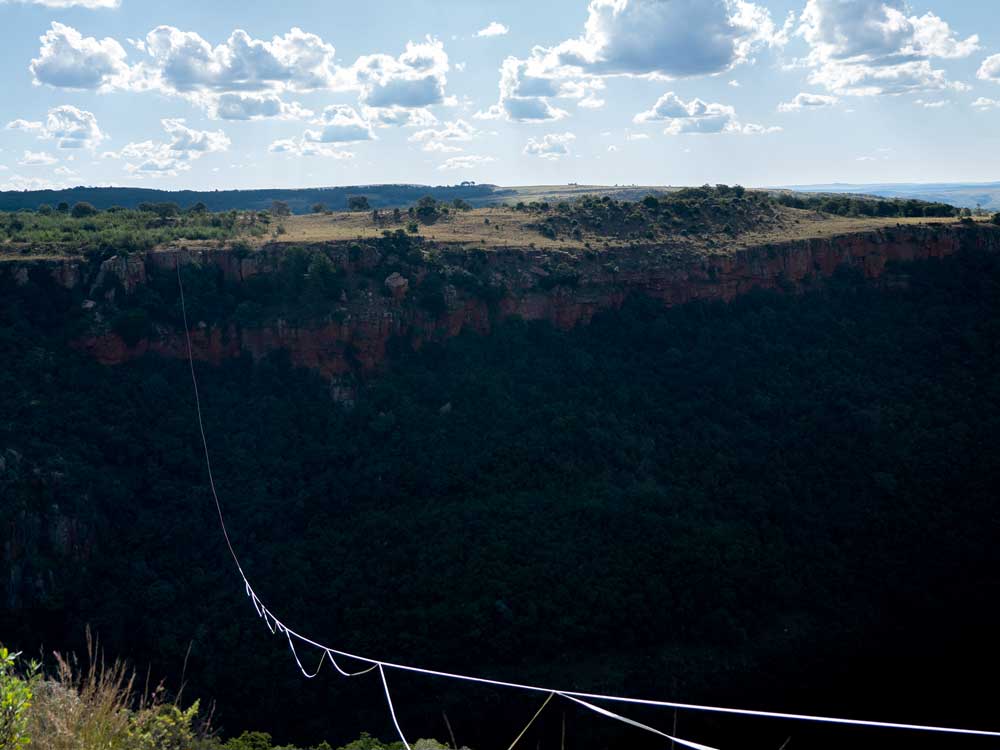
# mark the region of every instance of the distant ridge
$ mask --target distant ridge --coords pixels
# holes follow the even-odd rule
[[[200,202],[211,211],[242,210],[267,210],[274,200],[286,201],[294,213],[308,213],[318,203],[332,210],[346,209],[348,196],[364,195],[372,207],[388,207],[410,204],[429,194],[438,200],[451,201],[457,198],[476,204],[494,200],[506,192],[494,185],[469,183],[455,186],[431,186],[408,184],[289,189],[228,190],[206,191],[185,190],[175,191],[126,187],[78,187],[60,190],[14,191],[0,192],[0,210],[9,211],[37,208],[41,204],[57,205],[63,201],[71,205],[85,200],[101,210],[116,206],[134,208],[144,202],[173,202],[185,208]]]
[[[864,184],[841,183],[785,186],[781,189],[803,192],[837,193],[854,193],[871,195],[888,198],[912,198],[932,202],[942,202],[960,207],[975,208],[979,206],[986,210],[1000,210],[1000,182],[989,182],[985,183],[886,183]]]
[[[286,201],[294,214],[310,213],[317,203],[331,210],[345,210],[349,196],[361,195],[366,197],[373,208],[381,208],[412,205],[427,194],[446,203],[459,198],[475,206],[495,205],[504,202],[573,200],[587,194],[609,195],[620,200],[638,200],[650,193],[662,193],[678,188],[665,186],[618,185],[568,185],[503,187],[491,184],[465,183],[451,186],[433,186],[414,184],[386,184],[288,189],[216,190],[212,191],[180,190],[176,191],[129,187],[77,187],[58,190],[0,191],[0,211],[32,210],[43,204],[89,202],[101,210],[116,206],[134,208],[144,202],[173,202],[185,208],[200,202],[211,211],[242,210],[268,210],[274,200]],[[794,191],[808,193],[860,194],[888,198],[908,198],[1000,212],[1000,182],[985,183],[887,183],[865,184],[841,183],[784,186],[764,189]]]

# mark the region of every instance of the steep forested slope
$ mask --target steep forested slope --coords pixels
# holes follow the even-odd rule
[[[897,268],[895,289],[873,289],[847,273],[807,296],[749,295],[728,305],[699,303],[668,310],[639,299],[572,332],[509,320],[492,333],[395,353],[391,367],[364,387],[352,412],[331,402],[328,383],[275,357],[199,368],[217,477],[246,570],[286,619],[347,649],[443,668],[613,692],[909,720],[989,724],[995,698],[967,679],[970,659],[985,673],[996,669],[1000,553],[997,548],[1000,411],[1000,265],[994,255],[965,254]],[[228,564],[205,486],[185,362],[149,359],[108,369],[66,348],[69,295],[55,286],[8,284],[0,292],[0,472],[7,580],[0,632],[24,648],[72,646],[90,623],[109,649],[177,677],[190,644],[187,694],[215,698],[227,729],[263,728],[290,739],[345,741],[363,729],[389,733],[377,680],[303,682],[283,646],[255,618]],[[443,736],[441,710],[447,712],[462,744],[504,747],[538,702],[481,689],[398,677],[400,716],[413,733]],[[683,715],[685,736],[711,743],[774,748],[792,734],[800,747],[885,746],[885,735]],[[632,746],[643,737],[569,711],[573,747]],[[558,710],[539,727],[547,742],[558,736]],[[635,713],[667,727],[672,717]]]

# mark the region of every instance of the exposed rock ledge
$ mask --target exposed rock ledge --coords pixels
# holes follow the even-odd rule
[[[964,249],[1000,250],[1000,227],[957,225],[909,225],[827,238],[791,241],[698,259],[673,259],[660,248],[649,247],[584,254],[522,249],[485,252],[446,250],[445,261],[452,269],[474,268],[478,278],[497,293],[490,299],[450,283],[443,287],[444,309],[432,313],[416,302],[429,268],[420,264],[387,275],[380,287],[343,300],[335,312],[308,324],[291,325],[280,319],[252,326],[226,325],[196,326],[192,332],[196,358],[214,364],[246,352],[258,359],[275,350],[286,349],[295,364],[317,370],[328,377],[377,368],[386,359],[389,340],[402,337],[416,347],[429,340],[443,340],[468,330],[487,334],[496,322],[510,316],[547,321],[563,329],[588,323],[598,311],[619,307],[630,295],[643,294],[671,306],[695,300],[731,300],[756,288],[794,292],[809,289],[845,266],[856,269],[868,279],[880,279],[891,262],[945,257]],[[52,279],[65,288],[97,294],[111,275],[118,280],[114,293],[128,296],[158,273],[171,272],[177,263],[216,266],[230,283],[241,283],[256,275],[277,272],[283,251],[278,246],[247,254],[233,250],[174,248],[106,261],[95,271],[83,260],[47,261]],[[162,329],[131,346],[106,326],[96,326],[72,344],[106,364],[118,364],[152,352],[167,357],[186,357],[183,331]],[[349,249],[349,243],[319,245],[335,265],[349,275],[370,272],[386,260],[375,246]],[[24,267],[7,263],[0,273],[11,273],[18,282],[28,279]]]

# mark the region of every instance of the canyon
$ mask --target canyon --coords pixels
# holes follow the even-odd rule
[[[564,331],[589,322],[599,311],[618,308],[632,295],[645,295],[669,307],[699,300],[728,301],[757,289],[798,294],[817,287],[840,271],[850,270],[870,281],[891,286],[906,283],[905,274],[892,273],[893,263],[946,257],[964,250],[1000,250],[1000,227],[970,222],[947,224],[907,224],[823,238],[799,239],[699,256],[653,245],[592,251],[515,248],[485,250],[432,244],[418,239],[409,251],[375,243],[326,242],[309,244],[300,250],[326,255],[346,289],[321,312],[293,320],[277,314],[246,323],[232,318],[190,321],[194,358],[214,365],[246,353],[256,359],[283,349],[295,365],[315,370],[336,384],[345,375],[370,373],[384,365],[392,340],[400,340],[417,349],[428,341],[441,342],[467,331],[486,334],[500,321],[515,316],[531,321],[545,321]],[[109,323],[109,309],[126,310],[152,280],[190,265],[215,275],[221,284],[238,287],[280,272],[290,247],[275,242],[259,248],[177,246],[95,262],[83,258],[15,259],[0,264],[0,273],[22,286],[39,277],[71,293],[83,323],[70,345],[107,365],[118,365],[148,354],[174,358],[187,357],[187,343],[181,326],[158,324],[136,340],[129,341]],[[438,305],[421,304],[434,278],[440,285]]]

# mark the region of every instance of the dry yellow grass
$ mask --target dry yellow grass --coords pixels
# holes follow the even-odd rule
[[[786,209],[790,214],[790,219],[783,222],[781,226],[757,232],[751,232],[741,235],[738,240],[742,244],[748,245],[789,240],[821,238],[901,225],[955,224],[955,218],[889,218],[843,217],[793,209]]]
[[[454,247],[493,249],[534,247],[540,249],[577,250],[627,247],[632,244],[629,240],[585,232],[579,240],[566,235],[554,239],[544,236],[532,226],[544,217],[535,214],[498,206],[464,211],[453,211],[432,225],[419,225],[419,236],[436,244]],[[717,234],[678,234],[642,242],[698,253],[725,254],[749,247],[786,241],[828,237],[899,225],[948,224],[957,221],[951,218],[851,218],[781,207],[776,218],[760,228],[732,236]],[[385,231],[405,230],[410,221],[404,212],[402,222],[392,222],[391,212],[381,211],[386,220],[376,226],[370,212],[343,212],[288,217],[282,220],[283,234],[254,239],[241,239],[259,247],[266,244],[289,245],[375,239]],[[60,260],[74,255],[71,248],[53,245],[29,247],[0,242],[0,262]],[[181,241],[176,243],[189,248],[218,247],[218,243],[211,241]]]
[[[419,236],[445,245],[479,247],[488,249],[535,246],[540,249],[583,249],[588,245],[594,249],[628,246],[630,242],[586,232],[579,241],[570,237],[548,238],[529,225],[539,221],[539,215],[499,207],[451,213],[432,225],[420,225]],[[953,223],[954,219],[849,218],[783,207],[776,222],[758,230],[743,233],[736,237],[677,235],[668,239],[668,243],[693,248],[711,248],[715,252],[783,241],[826,237],[899,225]],[[283,223],[286,231],[276,239],[280,244],[299,244],[372,239],[381,236],[384,231],[405,230],[408,220],[398,223],[386,221],[376,225],[371,214],[358,212],[288,217]]]
[[[566,247],[568,243],[545,238],[527,225],[539,220],[537,216],[498,207],[453,212],[431,225],[419,225],[419,235],[423,238],[442,243],[475,245],[493,248],[509,246],[526,246],[532,242],[539,247]],[[278,241],[293,243],[371,239],[381,236],[383,231],[405,230],[409,220],[404,212],[402,224],[391,222],[391,212],[382,212],[389,220],[376,225],[368,212],[321,215],[295,216],[284,221],[286,233],[279,236]]]

